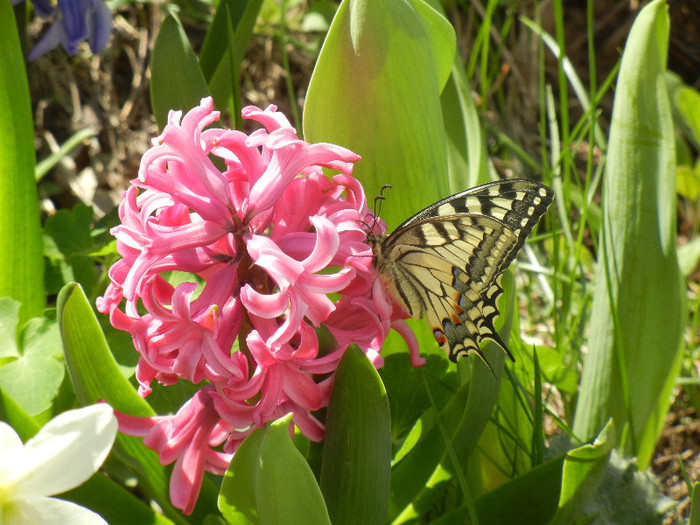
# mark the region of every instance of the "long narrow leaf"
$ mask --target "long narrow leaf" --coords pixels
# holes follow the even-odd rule
[[[0,2],[0,48],[4,54],[0,66],[0,119],[3,124],[0,131],[0,229],[0,297],[9,296],[21,303],[20,324],[33,317],[40,317],[45,306],[45,295],[43,285],[43,246],[40,228],[40,216],[34,175],[35,163],[33,124],[27,79],[19,36],[11,2]]]
[[[168,111],[172,109],[185,111],[197,105],[202,98],[209,95],[209,88],[184,30],[179,20],[171,13],[163,22],[158,33],[151,59],[151,73],[150,96],[154,115],[161,130],[167,122]]]
[[[685,319],[684,292],[676,254],[676,213],[674,131],[664,77],[669,33],[667,6],[663,0],[654,0],[641,11],[631,30],[622,60],[613,109],[606,174],[603,187],[603,229],[600,243],[601,255],[591,316],[589,350],[584,367],[573,432],[581,439],[588,441],[610,416],[624,439],[624,451],[639,458],[640,468],[648,465],[669,404],[670,392],[679,369],[682,334]]]

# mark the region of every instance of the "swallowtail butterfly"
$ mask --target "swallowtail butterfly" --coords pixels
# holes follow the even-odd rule
[[[412,317],[427,317],[436,340],[454,363],[461,356],[476,353],[488,365],[479,346],[484,339],[490,339],[499,345],[513,361],[512,355],[494,328],[494,320],[498,316],[497,301],[503,291],[500,284],[501,275],[514,259],[534,227],[552,202],[555,195],[551,189],[537,182],[516,179],[489,183],[455,194],[429,206],[404,222],[394,232],[383,238],[368,237],[373,249],[374,265],[389,294]]]

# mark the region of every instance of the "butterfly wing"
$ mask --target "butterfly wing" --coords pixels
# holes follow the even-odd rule
[[[510,264],[524,244],[527,237],[553,200],[553,192],[545,186],[529,180],[510,180],[485,184],[448,197],[426,208],[406,221],[375,250],[378,270],[393,297],[414,317],[426,316],[440,345],[454,362],[462,355],[476,353],[485,361],[479,345],[485,339],[492,339],[513,359],[505,344],[498,335],[493,324],[498,314],[497,301],[501,294],[500,275]]]
[[[391,295],[414,317],[426,317],[439,344],[454,362],[461,354],[475,352],[481,355],[479,345],[484,338],[492,338],[505,347],[493,328],[492,319],[496,317],[495,301],[500,293],[494,293],[501,288],[496,284],[501,261],[517,246],[517,236],[499,221],[482,215],[472,214],[433,218],[417,222],[396,232],[383,245],[379,272]]]
[[[442,217],[452,215],[477,213],[497,219],[515,233],[518,238],[517,248],[503,263],[503,269],[507,268],[522,247],[534,227],[553,201],[554,194],[551,189],[539,183],[524,179],[513,179],[493,182],[481,185],[450,196],[427,207],[408,219],[397,228],[397,232],[411,224],[435,217]]]

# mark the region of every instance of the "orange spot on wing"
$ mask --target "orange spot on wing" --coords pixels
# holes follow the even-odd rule
[[[444,334],[441,330],[437,329],[434,329],[433,332],[434,337],[440,346],[447,342],[447,340]]]

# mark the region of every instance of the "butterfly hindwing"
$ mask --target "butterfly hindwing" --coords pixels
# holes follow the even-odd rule
[[[453,362],[463,355],[475,353],[485,360],[479,344],[485,339],[492,339],[512,358],[511,354],[495,330],[493,323],[498,314],[497,301],[502,292],[499,277],[515,257],[531,231],[553,200],[553,194],[549,188],[526,179],[490,183],[464,191],[433,204],[407,220],[382,242],[374,242],[375,264],[392,297],[413,317],[426,316],[437,341]]]

